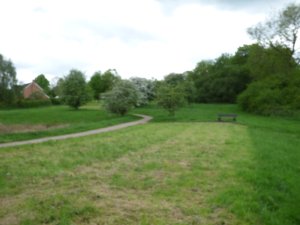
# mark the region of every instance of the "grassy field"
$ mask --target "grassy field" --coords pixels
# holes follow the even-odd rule
[[[193,105],[180,110],[174,118],[167,118],[164,112],[152,106],[135,111],[155,116],[154,121],[145,125],[127,128],[119,131],[75,139],[12,148],[0,149],[0,224],[21,224],[25,225],[42,224],[146,224],[209,225],[255,225],[293,225],[300,224],[300,127],[299,118],[269,118],[252,115],[240,112],[235,105]],[[239,114],[238,123],[215,123],[217,112],[234,112]]]
[[[66,106],[57,106],[23,109],[0,110],[0,143],[23,140],[32,139],[41,137],[52,136],[77,132],[104,127],[138,119],[137,117],[131,116],[120,117],[106,113],[105,111],[100,109],[100,104],[94,102],[77,110],[74,110]]]

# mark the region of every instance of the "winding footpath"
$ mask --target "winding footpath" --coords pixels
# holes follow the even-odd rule
[[[76,133],[63,135],[43,138],[35,139],[23,141],[13,142],[0,144],[0,148],[9,147],[13,147],[23,145],[40,143],[49,141],[54,140],[54,141],[80,137],[97,134],[113,131],[133,126],[144,124],[148,122],[153,118],[147,115],[135,114],[135,116],[143,117],[141,118],[143,119],[135,121],[126,123],[124,123],[108,127],[92,130]]]

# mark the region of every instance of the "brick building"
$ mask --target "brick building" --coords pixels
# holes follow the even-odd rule
[[[34,81],[30,82],[32,83],[27,84],[23,90],[23,95],[25,99],[31,98],[40,99],[49,99],[49,97],[39,85]]]

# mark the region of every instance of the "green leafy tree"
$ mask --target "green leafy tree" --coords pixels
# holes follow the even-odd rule
[[[179,85],[175,86],[168,84],[164,84],[159,87],[159,88],[157,92],[157,104],[163,108],[167,111],[168,111],[170,116],[174,116],[176,111],[182,106],[185,104],[186,100],[185,92],[183,88]]]
[[[50,94],[54,99],[54,97],[58,97],[59,98],[63,96],[63,88],[64,78],[58,78],[52,85],[50,92]]]
[[[262,45],[267,47],[271,47],[280,51],[282,50],[282,47],[289,49],[289,56],[292,57],[296,51],[296,46],[298,38],[298,33],[300,26],[300,4],[291,3],[285,8],[279,12],[274,16],[268,20],[263,23],[260,23],[255,26],[248,29],[248,32],[252,38],[256,39]],[[282,46],[279,49],[278,46]]]
[[[189,77],[194,81],[195,85],[195,97],[197,102],[212,103],[234,103],[237,97],[241,92],[245,90],[251,79],[249,70],[245,66],[245,62],[242,57],[235,58],[235,56],[223,54],[213,62],[211,61],[203,61],[198,63],[194,71],[190,72]]]
[[[299,75],[300,71],[296,71],[298,72],[288,75],[278,75],[264,78],[263,80],[259,80],[251,83],[247,89],[239,96],[238,101],[239,104],[242,109],[249,112],[254,113],[265,115],[286,115],[291,114],[296,111],[300,109],[300,77]]]
[[[95,99],[99,100],[102,93],[106,92],[112,89],[115,84],[119,81],[120,81],[120,78],[116,71],[117,70],[110,69],[101,74],[101,72],[100,71],[96,72],[91,78],[89,82],[89,85],[93,91],[93,95]]]
[[[281,52],[277,51],[279,46],[275,49],[271,47],[267,48],[259,45],[252,45],[250,46],[244,46],[242,51],[247,50],[246,64],[251,74],[252,81],[248,86],[246,90],[240,94],[237,101],[240,107],[245,111],[265,115],[278,115],[289,114],[299,109],[299,104],[296,103],[299,99],[300,91],[299,87],[300,83],[297,77],[300,73],[296,63],[293,58],[291,60],[288,56],[290,51],[283,46]]]
[[[112,90],[104,94],[103,97],[105,107],[109,112],[120,115],[124,115],[137,104],[138,98],[138,94],[137,90],[133,84],[131,82],[127,81],[119,81],[113,88]]]
[[[169,85],[175,86],[180,85],[185,82],[185,76],[182,74],[174,73],[172,73],[164,77],[164,82]]]
[[[249,71],[253,80],[263,79],[268,76],[279,74],[286,74],[290,73],[294,70],[297,65],[294,59],[289,56],[290,52],[288,48],[277,46],[277,49],[269,47],[265,47],[258,44],[253,44],[251,45],[245,45],[239,48],[234,56],[234,60],[240,64],[243,67]],[[277,50],[280,49],[280,51]]]
[[[13,103],[15,99],[15,88],[17,81],[16,76],[16,72],[15,68],[13,64],[10,60],[6,60],[0,53],[0,104],[8,105]]]
[[[37,76],[34,80],[45,92],[45,93],[49,94],[50,92],[50,83],[46,77],[44,76],[46,75],[41,74]]]
[[[75,109],[77,109],[82,105],[88,102],[91,98],[91,93],[86,82],[84,74],[81,71],[72,69],[74,70],[71,70],[68,76],[66,76],[62,84],[62,97],[67,105],[74,108]]]
[[[191,77],[191,72],[189,71],[182,74],[178,73],[172,73],[166,76],[165,76],[164,80],[162,84],[164,85],[166,84],[175,87],[180,86],[183,91],[184,91],[184,95],[189,104],[190,103],[195,102],[195,98],[196,92],[194,80]]]
[[[89,85],[93,91],[93,95],[94,99],[99,100],[100,98],[100,94],[104,92],[103,90],[103,86],[101,82],[102,82],[101,79],[101,72],[99,71],[95,73],[94,74],[91,78],[89,82]]]
[[[116,70],[112,69],[109,69],[102,74],[101,79],[101,93],[107,92],[108,91],[112,89],[114,85],[120,81],[121,79]]]
[[[298,34],[300,26],[300,5],[294,4],[290,4],[269,20],[254,27],[249,29],[248,32],[252,37],[258,41],[258,44],[244,48],[247,52],[247,64],[252,76],[253,81],[243,93],[238,98],[238,102],[241,108],[246,111],[266,115],[276,115],[289,114],[300,109],[298,104],[300,93],[299,84],[299,76],[300,72],[296,57]]]

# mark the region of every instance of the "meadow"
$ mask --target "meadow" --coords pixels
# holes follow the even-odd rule
[[[0,110],[0,143],[25,140],[72,133],[105,127],[125,122],[133,121],[138,119],[138,117],[130,115],[123,117],[110,114],[103,110],[101,105],[97,102],[93,102],[77,110],[72,109],[67,106],[55,106],[34,108],[20,109]]]
[[[108,133],[61,141],[52,141],[40,144],[0,149],[0,224],[21,224],[25,225],[44,224],[157,224],[188,225],[192,224],[215,225],[249,225],[253,224],[270,225],[293,225],[300,224],[300,149],[300,119],[298,115],[291,118],[262,117],[241,112],[235,105],[191,105],[179,110],[174,117],[168,117],[166,113],[153,105],[135,110],[135,113],[143,113],[155,117],[151,123]],[[229,112],[238,114],[237,122],[216,122],[217,112]]]

